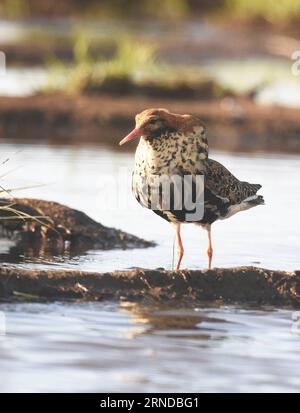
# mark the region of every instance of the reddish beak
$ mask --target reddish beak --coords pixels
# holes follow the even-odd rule
[[[128,135],[119,142],[119,145],[122,145],[142,135],[141,129],[137,128],[133,129]]]

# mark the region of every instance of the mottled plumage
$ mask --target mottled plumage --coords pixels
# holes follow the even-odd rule
[[[196,199],[197,195],[196,190],[195,179],[197,175],[204,175],[204,213],[201,219],[193,222],[206,228],[209,233],[209,254],[211,262],[212,251],[210,233],[210,225],[217,220],[227,218],[238,212],[264,203],[262,196],[256,194],[262,185],[240,181],[220,163],[208,157],[208,145],[205,126],[197,116],[173,114],[164,109],[149,109],[136,116],[136,129],[123,139],[122,144],[136,136],[141,136],[135,157],[135,166],[133,174],[133,191],[136,198],[141,205],[151,209],[153,179],[157,176],[192,175],[192,185],[183,189],[189,193],[181,195]],[[170,222],[176,225],[178,242],[180,246],[178,268],[183,254],[183,249],[180,236],[180,224],[186,222],[186,214],[192,212],[188,210],[172,208],[172,201],[170,209],[164,209],[161,203],[154,212]],[[171,196],[174,201],[174,187]]]

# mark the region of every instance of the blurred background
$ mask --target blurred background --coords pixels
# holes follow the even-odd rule
[[[129,0],[97,1],[67,0],[58,4],[45,0],[0,0],[0,49],[6,56],[6,75],[0,77],[0,138],[49,139],[59,141],[116,143],[119,135],[132,125],[132,115],[149,106],[165,106],[173,110],[199,113],[211,128],[211,144],[221,149],[254,151],[265,150],[292,152],[300,150],[298,135],[298,111],[275,109],[279,106],[288,109],[298,109],[300,105],[300,75],[292,75],[292,55],[300,48],[299,33],[300,3],[296,0],[262,1],[230,0],[203,1],[197,0],[142,0],[138,2]],[[283,121],[289,129],[288,137],[283,141]],[[9,101],[3,97],[15,97]],[[98,135],[100,124],[102,136]]]

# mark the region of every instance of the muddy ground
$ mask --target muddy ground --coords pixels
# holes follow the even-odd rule
[[[201,101],[182,99],[171,99],[136,97],[116,97],[109,95],[103,95],[98,97],[57,95],[58,94],[18,98],[0,98],[0,138],[7,140],[22,140],[44,142],[85,144],[90,143],[104,143],[116,147],[121,138],[133,128],[135,114],[147,108],[154,107],[164,107],[179,113],[192,113],[200,115],[207,126],[210,147],[214,149],[255,152],[260,151],[300,152],[300,110],[268,106],[258,106],[248,99],[228,97],[223,99]],[[135,143],[127,146],[128,150],[135,148]]]
[[[73,270],[57,270],[51,271],[36,269],[28,269],[1,267],[0,272],[0,299],[5,301],[18,300],[66,300],[70,299],[91,300],[122,300],[150,302],[172,302],[179,301],[189,304],[205,302],[226,303],[289,305],[300,307],[300,272],[294,272],[274,271],[252,267],[220,268],[210,270],[184,271],[172,271],[141,269],[106,273],[96,272],[85,272]]]

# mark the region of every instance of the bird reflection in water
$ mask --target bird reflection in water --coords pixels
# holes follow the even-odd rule
[[[202,340],[210,340],[214,336],[209,332],[214,330],[213,323],[224,323],[224,320],[207,315],[206,311],[197,308],[183,309],[178,308],[176,305],[158,304],[149,305],[124,301],[120,305],[120,310],[130,315],[135,323],[135,327],[131,329],[128,338],[134,338],[139,335],[144,334],[160,334],[177,338],[186,338]]]

